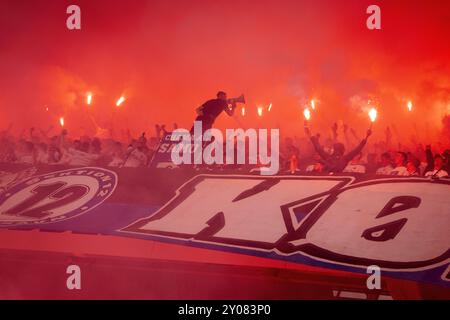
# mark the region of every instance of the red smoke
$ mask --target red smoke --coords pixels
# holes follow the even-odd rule
[[[450,5],[449,1],[377,1],[382,13],[382,30],[369,31],[366,27],[366,9],[373,1],[317,1],[282,0],[248,1],[232,0],[135,1],[78,0],[82,15],[82,31],[68,31],[65,25],[67,7],[73,1],[2,0],[0,7],[0,128],[13,121],[15,133],[25,127],[58,125],[59,116],[64,116],[67,128],[73,133],[92,132],[94,128],[88,117],[86,107],[86,93],[91,90],[94,96],[90,112],[100,126],[130,127],[134,134],[151,130],[156,122],[190,128],[197,106],[220,90],[226,90],[231,97],[244,93],[247,99],[246,116],[242,121],[247,126],[281,127],[281,133],[302,134],[303,103],[312,98],[317,99],[317,111],[312,114],[311,125],[317,130],[327,128],[335,121],[345,122],[360,130],[369,126],[368,115],[361,111],[360,102],[375,96],[379,113],[374,129],[381,134],[385,126],[394,124],[406,139],[416,132],[422,140],[431,139],[442,124],[442,119],[450,110],[450,69],[449,65]],[[256,106],[274,104],[271,112],[258,119]],[[222,114],[217,126],[236,127],[240,125]],[[114,107],[121,94],[127,98],[120,110]],[[406,100],[413,100],[414,110],[408,114]]]

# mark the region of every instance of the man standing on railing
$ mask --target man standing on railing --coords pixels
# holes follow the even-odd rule
[[[203,133],[207,130],[212,128],[214,122],[219,115],[224,111],[230,116],[233,116],[236,105],[236,101],[232,99],[230,100],[227,99],[227,95],[224,91],[217,92],[217,98],[209,100],[196,109],[197,115],[195,121],[200,121],[202,124],[202,129]],[[190,131],[192,135],[194,132],[194,125]],[[231,103],[231,109],[229,106]]]

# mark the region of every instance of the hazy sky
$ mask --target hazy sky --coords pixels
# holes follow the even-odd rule
[[[243,93],[247,96],[247,116],[239,119],[245,126],[280,127],[287,132],[302,132],[302,103],[313,97],[320,100],[312,121],[317,129],[338,120],[351,124],[361,130],[368,125],[368,119],[361,107],[370,95],[375,97],[379,113],[379,132],[383,126],[394,123],[409,131],[415,121],[420,128],[438,128],[443,115],[450,110],[450,2],[445,0],[416,1],[314,0],[276,0],[272,1],[256,0],[185,0],[181,1],[107,0],[0,0],[0,127],[12,122],[16,130],[24,126],[42,126],[57,125],[58,116],[64,116],[70,131],[91,130],[88,113],[102,126],[107,126],[113,120],[116,126],[128,126],[137,131],[150,130],[155,122],[177,123],[182,127],[190,127],[196,107],[220,90],[225,90],[231,96]],[[371,31],[366,28],[366,7],[377,3],[382,9],[382,30]],[[71,3],[81,6],[82,31],[69,31],[66,27],[66,9]],[[256,105],[273,103],[272,112],[257,120]],[[217,126],[237,127],[238,123],[222,114]],[[87,90],[94,92],[94,102],[88,111],[84,101]],[[114,103],[122,93],[128,98],[120,110],[115,109]],[[411,114],[406,111],[406,99],[414,100],[414,109]]]

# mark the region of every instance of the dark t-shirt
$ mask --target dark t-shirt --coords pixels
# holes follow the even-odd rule
[[[228,105],[227,101],[219,99],[213,99],[206,102],[202,105],[202,107],[203,117],[202,115],[203,120],[209,121],[212,123],[220,114],[224,109],[228,107]]]

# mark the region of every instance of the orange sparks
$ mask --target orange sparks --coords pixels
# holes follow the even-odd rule
[[[63,117],[60,117],[59,122],[61,127],[64,127],[65,123],[65,121]]]
[[[315,110],[315,101],[313,98],[311,101],[311,106],[312,110]]]
[[[242,107],[241,112],[242,116],[245,116],[245,111],[246,113],[245,108],[246,107]]]
[[[270,112],[272,107],[272,103],[270,103],[268,109],[269,113]]]

